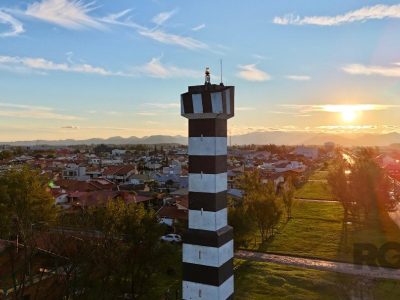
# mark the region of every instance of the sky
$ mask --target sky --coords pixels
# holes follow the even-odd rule
[[[212,83],[219,83],[221,58],[223,62],[223,83],[236,86],[236,114],[229,122],[231,135],[260,130],[272,130],[326,132],[372,132],[377,133],[400,132],[400,1],[307,0],[253,1],[221,0],[185,1],[163,0],[143,1],[122,0],[116,1],[94,0],[1,0],[0,5],[0,141],[10,141],[44,139],[83,139],[97,137],[105,138],[114,136],[187,135],[187,120],[180,116],[180,94],[186,92],[187,86],[203,84],[205,67],[211,67]]]

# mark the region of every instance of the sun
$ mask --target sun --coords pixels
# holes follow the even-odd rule
[[[341,111],[342,120],[345,122],[353,122],[357,117],[357,112],[355,110],[349,109],[343,109],[345,110]]]

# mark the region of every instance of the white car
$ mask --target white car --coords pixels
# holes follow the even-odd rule
[[[173,243],[178,243],[182,242],[182,239],[180,235],[176,234],[168,234],[163,236],[159,239],[162,240],[160,241]]]

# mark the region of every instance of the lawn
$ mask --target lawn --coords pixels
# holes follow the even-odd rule
[[[305,299],[309,300],[316,299],[349,299],[357,294],[362,293],[360,299],[400,299],[400,282],[392,280],[368,280],[364,278],[330,272],[306,269],[275,264],[240,260],[236,260],[235,283],[235,299],[255,300],[260,299]]]
[[[328,171],[324,171],[318,170],[320,171],[315,171],[310,177],[309,179],[312,180],[327,180],[327,178],[329,173]]]
[[[295,198],[313,199],[328,200],[332,200],[333,198],[328,183],[324,181],[308,181],[299,189],[295,191]]]
[[[330,259],[336,259],[340,244],[342,228],[342,219],[343,211],[341,205],[335,202],[317,202],[296,200],[293,207],[292,218],[288,223],[284,222],[280,224],[277,232],[272,240],[267,243],[261,244],[261,239],[256,229],[254,231],[254,236],[250,237],[251,240],[248,246],[249,249],[265,252],[272,252],[303,256],[318,257]]]
[[[321,202],[313,201],[295,200],[292,214],[292,218],[287,224],[284,218],[280,223],[274,237],[265,243],[261,243],[261,237],[255,227],[248,239],[249,243],[245,249],[265,252],[285,254],[349,262],[353,262],[353,245],[356,243],[369,243],[379,247],[388,241],[400,242],[400,230],[387,214],[383,213],[368,226],[362,226],[348,225],[348,232],[346,241],[342,225],[343,210],[340,204],[336,202]]]

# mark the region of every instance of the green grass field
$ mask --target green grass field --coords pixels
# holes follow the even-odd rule
[[[327,180],[327,178],[329,173],[328,171],[324,171],[318,170],[320,171],[315,171],[310,177],[309,179],[312,180]]]
[[[347,241],[345,238],[342,221],[343,217],[343,210],[340,204],[336,202],[323,202],[296,200],[293,207],[292,218],[289,222],[281,222],[274,237],[265,243],[261,243],[261,237],[255,227],[248,239],[249,243],[246,249],[251,250],[317,258],[349,262],[353,262],[353,247],[354,243],[371,243],[379,247],[387,241],[391,241],[400,242],[400,230],[386,213],[382,213],[379,219],[375,220],[374,223],[367,227],[360,227],[348,225]]]
[[[265,252],[272,252],[303,256],[318,257],[332,259],[336,259],[340,243],[342,227],[342,219],[343,211],[341,205],[335,202],[316,202],[296,200],[293,207],[292,218],[288,223],[282,222],[279,226],[278,230],[273,239],[265,243],[261,244],[261,239],[256,229],[255,230],[248,248],[254,250]]]
[[[295,191],[295,197],[298,198],[311,199],[332,200],[333,198],[329,187],[327,182],[321,181],[308,181],[299,189]]]
[[[352,295],[359,293],[363,293],[363,298],[356,299],[383,299],[387,300],[396,299],[400,299],[400,282],[389,280],[366,280],[362,278],[330,272],[306,269],[281,265],[240,260],[236,260],[237,269],[235,272],[235,299],[251,300],[274,299],[305,299],[309,300],[316,299],[350,299]]]

